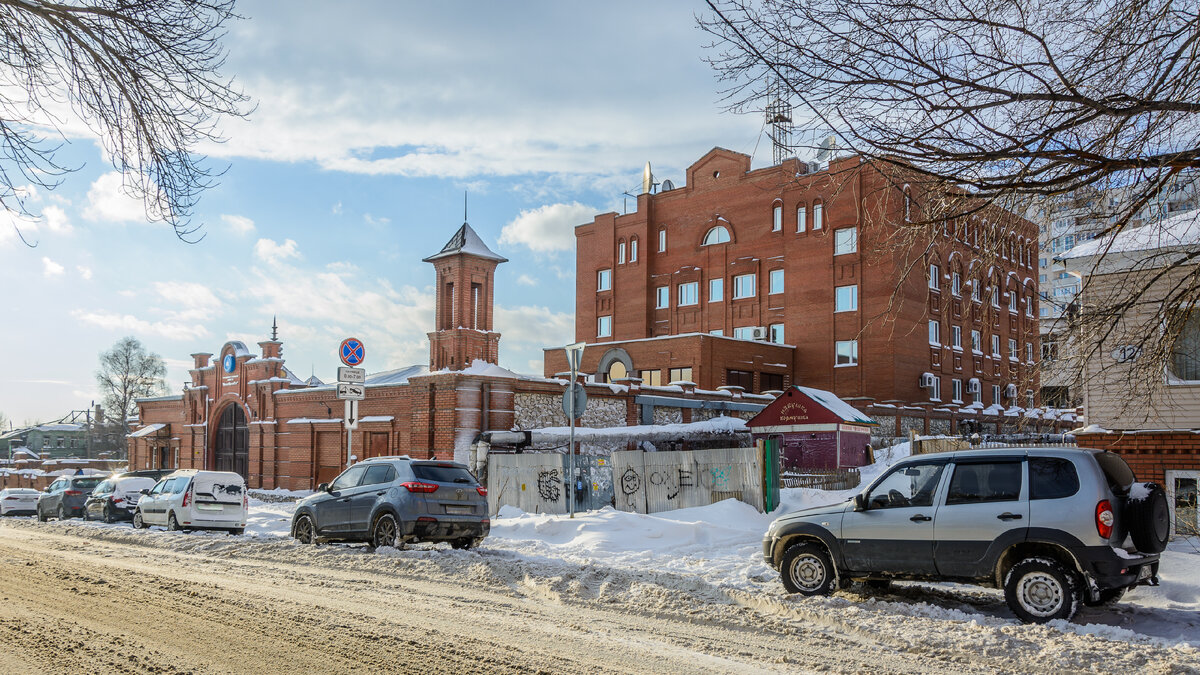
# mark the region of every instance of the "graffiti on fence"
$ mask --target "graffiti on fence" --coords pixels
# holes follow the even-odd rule
[[[623,493],[628,496],[636,493],[641,490],[642,484],[640,475],[631,467],[627,467],[621,478],[621,488]]]
[[[561,495],[561,482],[558,469],[542,470],[538,473],[537,482],[539,495],[543,500],[556,503]]]

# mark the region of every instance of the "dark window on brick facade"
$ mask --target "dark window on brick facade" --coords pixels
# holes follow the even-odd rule
[[[742,387],[747,391],[754,391],[753,383],[754,377],[753,372],[740,370],[728,369],[726,373],[726,384],[730,386],[738,386]]]
[[[761,391],[779,390],[783,390],[784,386],[784,378],[783,374],[777,373],[760,373],[759,377],[761,385]]]

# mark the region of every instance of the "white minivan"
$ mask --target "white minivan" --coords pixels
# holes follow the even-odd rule
[[[165,526],[168,530],[223,529],[235,534],[242,534],[246,525],[248,504],[244,479],[238,473],[184,469],[172,473],[144,492],[133,515],[133,527],[143,528],[153,525]]]

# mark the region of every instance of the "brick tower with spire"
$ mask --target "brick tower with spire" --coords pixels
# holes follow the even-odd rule
[[[495,365],[498,361],[499,333],[493,331],[493,296],[495,268],[507,259],[491,251],[470,226],[465,222],[438,254],[422,259],[434,265],[436,274],[436,318],[435,331],[428,333],[430,344],[430,369],[434,371],[446,369],[462,370],[478,359]]]

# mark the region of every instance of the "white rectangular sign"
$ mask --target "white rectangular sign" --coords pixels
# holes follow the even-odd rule
[[[340,382],[361,384],[365,383],[366,370],[362,368],[346,367],[339,367],[337,371],[337,380]]]
[[[357,429],[359,420],[358,417],[358,400],[345,400],[344,426],[348,431]]]
[[[341,383],[337,383],[337,399],[344,400],[363,400],[365,397],[365,386],[361,384]]]

